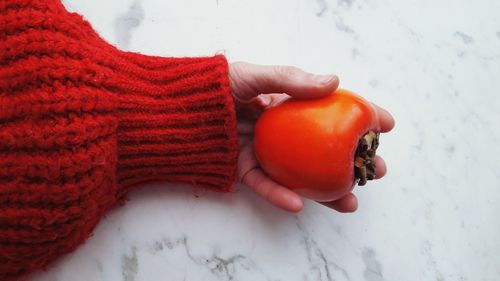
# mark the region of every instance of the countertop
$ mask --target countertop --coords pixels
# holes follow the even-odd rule
[[[317,280],[355,281],[408,280],[463,281],[500,280],[500,176],[498,160],[500,153],[500,15],[500,0],[385,1],[363,0],[209,0],[162,1],[158,0],[64,0],[65,7],[83,15],[106,40],[122,49],[153,55],[186,56],[225,54],[231,62],[243,60],[255,63],[295,65],[311,72],[339,74],[342,87],[353,90],[391,111],[397,120],[394,132],[382,136],[380,154],[386,159],[389,169],[385,179],[354,189],[361,205],[354,214],[340,214],[309,200],[300,214],[289,214],[270,205],[243,186],[234,194],[194,193],[192,187],[173,184],[149,187],[132,193],[127,204],[112,211],[101,221],[91,238],[75,252],[62,258],[31,279],[47,281],[110,280],[140,281],[153,280]]]

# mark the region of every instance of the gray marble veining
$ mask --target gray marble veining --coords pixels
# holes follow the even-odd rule
[[[464,0],[416,1],[326,0],[155,1],[137,0],[84,1],[64,0],[69,9],[83,14],[106,40],[120,48],[155,55],[190,56],[224,53],[230,61],[242,60],[268,64],[292,64],[312,72],[325,73],[335,72],[341,77],[341,86],[355,91],[390,110],[398,120],[394,132],[382,136],[380,152],[389,166],[388,175],[382,180],[354,190],[360,201],[360,208],[355,214],[338,214],[308,200],[303,212],[293,215],[277,210],[241,186],[239,193],[228,195],[204,193],[195,198],[190,187],[173,185],[156,186],[133,193],[126,205],[111,212],[98,226],[93,237],[83,246],[32,279],[41,281],[64,280],[279,280],[394,281],[398,280],[475,281],[500,281],[500,225],[496,216],[500,211],[500,179],[495,156],[500,155],[498,123],[500,119],[500,16],[500,2],[495,0],[470,1]]]
[[[114,27],[116,34],[116,43],[119,48],[126,50],[129,46],[130,42],[134,29],[138,27],[144,19],[145,16],[141,1],[135,1],[124,14],[118,16],[115,21]]]

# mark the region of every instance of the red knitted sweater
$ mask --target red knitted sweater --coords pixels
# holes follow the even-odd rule
[[[165,58],[120,51],[100,38],[80,15],[67,12],[59,0],[1,0],[0,5],[0,280],[10,280],[44,267],[60,256],[73,250],[87,238],[106,211],[121,202],[129,191],[142,184],[159,181],[184,182],[219,191],[231,191],[234,180],[238,149],[234,107],[229,87],[227,62],[223,56],[196,58]]]

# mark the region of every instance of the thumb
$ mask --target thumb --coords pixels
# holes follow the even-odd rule
[[[304,71],[296,67],[290,66],[270,66],[258,65],[242,62],[239,62],[230,64],[229,74],[233,93],[241,100],[250,100],[260,94],[279,93],[285,93],[293,97],[302,99],[309,98],[316,98],[328,95],[337,89],[339,82],[339,78],[335,75],[315,75]]]

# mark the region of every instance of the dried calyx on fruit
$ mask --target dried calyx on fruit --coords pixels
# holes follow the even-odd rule
[[[355,155],[354,164],[355,176],[358,180],[359,178],[358,185],[361,186],[365,185],[368,180],[373,180],[375,176],[375,170],[376,166],[375,159],[376,151],[378,147],[379,143],[379,133],[370,130],[359,140]]]

